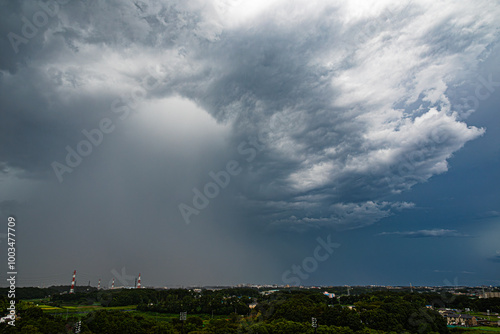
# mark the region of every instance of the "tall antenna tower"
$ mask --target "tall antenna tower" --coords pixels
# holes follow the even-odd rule
[[[69,293],[72,294],[74,293],[75,283],[76,271],[75,269],[73,274],[71,287]]]
[[[113,277],[111,289],[114,289],[115,280]]]
[[[139,273],[137,284],[136,288],[139,289],[141,288],[141,274]]]
[[[98,282],[98,291],[101,287],[101,279],[99,279]]]

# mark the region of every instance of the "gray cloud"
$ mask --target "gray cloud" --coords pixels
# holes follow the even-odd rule
[[[468,274],[472,275],[477,274],[474,272],[466,271],[462,271],[456,272],[449,270],[433,270],[434,273],[447,273],[464,274]]]
[[[413,207],[413,203],[402,203],[398,202],[392,203],[384,202],[378,203],[369,201],[362,203],[337,203],[332,205],[325,210],[330,215],[326,217],[316,218],[291,216],[283,219],[277,219],[270,225],[275,228],[281,227],[299,231],[309,228],[316,228],[327,227],[341,230],[358,228],[370,225],[386,217],[392,215],[392,210],[408,209]],[[290,211],[299,213],[302,211],[313,209],[295,202],[296,208],[291,205],[284,207],[283,203],[268,203],[269,206],[274,207],[277,212]],[[322,209],[318,204],[317,209]]]
[[[443,229],[432,229],[428,230],[408,231],[385,232],[379,233],[380,236],[387,235],[395,235],[407,238],[426,238],[433,237],[431,238],[452,237],[471,237],[470,235],[464,234],[459,232],[455,230]]]
[[[498,252],[493,256],[489,257],[488,260],[492,262],[499,262],[500,264],[500,251],[496,251]]]
[[[6,216],[8,215],[12,215],[18,212],[26,206],[26,203],[21,203],[15,200],[2,200],[4,201],[0,201],[0,213],[1,213]]]
[[[2,130],[3,140],[17,144],[3,146],[0,156],[2,164],[35,175],[48,173],[47,166],[64,153],[64,142],[79,142],[82,130],[96,126],[100,118],[110,114],[112,101],[140,84],[143,77],[153,68],[162,84],[148,94],[148,100],[179,94],[194,101],[219,121],[230,124],[233,130],[232,143],[258,137],[266,149],[248,167],[252,170],[239,180],[245,202],[262,203],[267,207],[283,202],[316,206],[320,210],[315,213],[289,211],[278,204],[272,209],[283,212],[281,217],[268,217],[276,223],[317,222],[325,226],[352,222],[353,226],[364,226],[387,216],[390,211],[380,211],[362,223],[367,210],[351,209],[346,216],[339,207],[366,208],[369,202],[379,203],[384,196],[403,191],[448,169],[447,160],[468,141],[480,136],[485,130],[469,126],[461,120],[460,113],[451,108],[446,92],[461,75],[460,68],[474,66],[496,38],[489,32],[496,27],[494,8],[481,17],[481,29],[467,29],[476,19],[474,13],[487,5],[477,7],[462,4],[452,8],[411,3],[400,12],[388,7],[366,13],[364,17],[338,20],[345,8],[318,3],[317,7],[301,14],[301,20],[291,23],[282,14],[298,8],[279,2],[253,20],[234,21],[228,16],[232,9],[211,4],[94,2],[76,1],[60,7],[58,14],[43,29],[44,39],[37,37],[18,48],[37,55],[13,74],[2,76],[2,100],[8,111]],[[451,16],[465,10],[461,22],[450,24]],[[11,9],[15,17],[21,22],[22,11]],[[365,33],[368,25],[375,25],[375,33]],[[427,14],[430,10],[439,15],[431,21]],[[15,29],[16,21],[3,30]],[[6,59],[2,68],[12,68]],[[237,155],[237,145],[229,148]],[[458,43],[443,43],[450,38]],[[387,20],[387,10],[394,14]]]

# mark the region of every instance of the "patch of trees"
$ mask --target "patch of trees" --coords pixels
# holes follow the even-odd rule
[[[25,287],[16,287],[16,298],[25,300],[30,299],[40,299],[48,297],[50,295],[57,294],[60,292],[54,288],[47,288]],[[5,296],[7,295],[9,288],[0,288],[0,295]]]
[[[478,299],[476,300],[472,309],[483,312],[485,312],[488,310],[492,311],[490,312],[500,313],[500,298],[486,298],[484,299]]]
[[[148,334],[152,333],[167,334],[175,334],[179,333],[172,323],[160,322],[127,312],[113,311],[107,311],[101,310],[88,314],[82,321],[82,333],[89,333],[126,334]]]
[[[421,296],[425,298],[428,305],[431,305],[436,308],[447,308],[464,310],[464,309],[468,308],[475,311],[484,312],[488,310],[492,312],[500,312],[500,298],[481,298],[473,297],[465,295],[454,295],[448,292],[440,294],[434,293],[422,294]]]
[[[421,306],[430,305],[436,308],[447,308],[464,310],[468,308],[475,311],[485,312],[489,310],[492,312],[500,312],[500,298],[480,298],[464,295],[455,295],[443,290],[441,293],[431,292],[419,293],[384,291],[376,291],[376,292],[357,295],[345,296],[340,296],[340,302],[343,304],[349,304],[353,305],[357,302],[376,301],[385,301],[391,298],[401,297],[405,300],[410,302],[415,305]]]
[[[135,305],[143,303],[148,303],[155,299],[156,294],[156,290],[150,289],[118,289],[114,290],[95,290],[88,292],[77,292],[73,294],[56,294],[51,297],[50,304],[55,306],[68,305],[92,305],[97,303],[105,307]]]
[[[448,333],[444,318],[435,311],[425,308],[424,300],[413,296],[401,294],[385,294],[377,292],[371,295],[360,296],[360,300],[354,303],[354,308],[343,307],[337,304],[332,304],[333,301],[318,293],[314,294],[297,294],[289,296],[283,293],[279,293],[260,303],[256,309],[264,322],[271,322],[280,320],[304,323],[310,322],[312,317],[316,317],[319,325],[339,327],[353,331],[359,331],[367,328],[387,332],[432,333],[430,332]]]
[[[248,306],[253,301],[252,296],[245,296],[239,291],[235,291],[231,289],[214,291],[206,290],[200,293],[189,290],[177,289],[172,290],[157,291],[153,299],[151,299],[146,303],[142,303],[138,305],[138,310],[165,313],[171,313],[188,312],[188,314],[203,314],[226,315],[233,313],[242,314],[248,314],[250,310]]]
[[[18,318],[15,322],[15,326],[12,326],[7,323],[0,323],[0,332],[8,334],[13,333],[40,334],[49,333],[60,334],[72,333],[72,327],[77,320],[69,318],[66,320],[61,317],[56,317],[46,314],[39,308],[29,303],[21,301],[16,301],[16,309]],[[7,297],[2,297],[0,300],[0,305],[2,309],[2,316],[6,314],[6,306],[8,302]]]

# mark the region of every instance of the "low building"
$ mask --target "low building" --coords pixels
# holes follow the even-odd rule
[[[447,321],[447,325],[461,326],[466,327],[470,327],[477,326],[477,321],[476,317],[470,315],[464,314],[448,313],[443,314],[443,315]]]
[[[485,292],[479,297],[482,298],[500,298],[500,292]]]

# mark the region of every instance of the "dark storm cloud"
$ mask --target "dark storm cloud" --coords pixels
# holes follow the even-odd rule
[[[451,243],[441,253],[457,251],[452,242],[475,240],[455,238],[466,236],[456,219],[414,218],[415,212],[424,213],[417,198],[402,196],[419,183],[434,194],[432,177],[449,171],[448,161],[469,141],[490,139],[488,131],[467,120],[473,109],[488,107],[487,96],[495,96],[499,79],[485,67],[481,75],[477,69],[497,54],[499,6],[486,0],[472,3],[410,1],[402,3],[375,1],[224,1],[47,1],[53,12],[43,9],[38,1],[0,1],[0,177],[2,214],[19,214],[22,246],[19,250],[27,284],[68,284],[75,267],[83,279],[109,281],[115,273],[142,274],[146,285],[228,284],[246,282],[280,282],[282,272],[308,255],[318,236],[326,230],[338,229],[343,248],[308,281],[334,276],[337,282],[366,284],[391,275],[399,279],[403,274],[388,270],[385,252],[411,266],[405,275],[421,275],[419,266],[407,260],[412,251],[432,268],[448,268],[431,260],[429,248],[409,249],[405,237],[427,238],[427,242]],[[209,173],[222,171],[234,159],[243,169],[186,225],[177,207],[182,203],[192,204],[194,191],[213,181]],[[59,179],[52,168],[54,162],[67,165],[68,147],[74,150],[107,118],[114,126],[79,164]],[[415,223],[425,219],[425,227],[387,226],[396,237],[372,238],[381,219],[398,225],[402,214]],[[24,39],[14,46],[8,35],[13,32]],[[39,26],[26,36],[35,19]],[[492,204],[483,210],[499,211]]]
[[[99,94],[93,94],[91,98],[84,92],[80,91],[77,83],[78,77],[69,77],[67,83],[72,86],[71,91],[79,93],[78,101],[65,99],[72,93],[65,92],[69,95],[62,96],[58,94],[55,81],[64,79],[57,79],[50,70],[30,70],[22,69],[14,76],[6,75],[3,79],[0,97],[6,110],[11,111],[3,114],[1,126],[3,144],[0,150],[0,155],[5,163],[14,170],[21,170],[21,174],[28,176],[42,174],[46,178],[51,176],[47,168],[53,160],[59,158],[64,151],[65,144],[75,144],[81,136],[81,130],[94,128],[101,117],[101,113],[109,111],[109,100]]]
[[[421,34],[419,42],[409,41],[407,45],[395,42],[396,38],[406,38],[398,32],[399,22],[393,22],[380,29],[386,36],[385,43],[373,37],[370,54],[359,50],[367,45],[352,40],[358,30],[339,21],[337,8],[325,6],[322,10],[293,24],[274,20],[287,7],[274,9],[242,27],[223,32],[219,40],[194,53],[191,59],[203,58],[208,75],[201,83],[179,90],[199,103],[219,120],[234,122],[236,143],[249,137],[259,137],[265,149],[251,165],[252,174],[244,198],[247,203],[263,203],[257,210],[273,211],[281,218],[271,218],[276,225],[297,225],[341,226],[350,222],[354,227],[367,225],[391,214],[386,204],[375,201],[391,193],[400,192],[447,170],[447,159],[466,142],[482,134],[483,130],[468,126],[459,120],[459,113],[451,110],[445,93],[449,78],[457,68],[440,65],[443,55],[453,62],[462,56],[462,51],[442,44],[443,36],[451,34],[467,47],[487,48],[493,39],[488,30],[475,32],[475,37],[450,28],[446,16],[435,22],[429,22],[422,7],[416,5],[410,17],[404,17],[412,26],[424,21],[432,25],[427,34]],[[432,51],[405,59],[402,47],[419,48],[423,44],[432,48],[445,47],[445,54]],[[470,51],[464,62],[474,62],[478,54]],[[391,72],[394,81],[381,82],[381,77]],[[402,110],[393,107],[402,101],[406,108]],[[393,61],[408,61],[409,65],[395,65]],[[394,87],[401,84],[409,88],[403,90]],[[417,103],[417,109],[409,108],[410,103]],[[465,20],[465,27],[473,23]],[[272,194],[273,201],[269,201],[268,194]]]
[[[5,201],[0,201],[0,212],[3,215],[8,216],[6,215],[11,215],[17,212],[25,206],[25,204],[23,204],[17,201],[13,200],[3,200]]]
[[[194,101],[221,123],[229,124],[232,129],[229,151],[235,157],[241,157],[241,142],[257,139],[264,149],[245,167],[246,171],[235,183],[244,202],[254,211],[267,213],[263,219],[275,226],[332,226],[344,229],[369,225],[399,210],[412,207],[412,203],[383,201],[389,195],[402,192],[448,169],[447,160],[467,142],[483,134],[485,130],[466,125],[462,111],[452,109],[447,93],[465,75],[460,68],[477,66],[496,40],[495,6],[482,2],[475,6],[464,4],[450,6],[414,2],[403,6],[380,6],[356,16],[345,15],[352,10],[348,5],[317,3],[303,11],[301,4],[276,3],[253,17],[246,17],[244,12],[232,12],[231,5],[221,2],[125,2],[71,1],[61,6],[27,43],[19,44],[19,53],[14,53],[5,38],[0,67],[6,70],[1,79],[4,116],[0,162],[20,174],[52,177],[51,162],[64,160],[67,145],[74,147],[83,137],[82,130],[95,128],[105,116],[118,121],[112,110],[113,101],[137,87],[153,67],[161,85],[146,93],[148,101],[177,94]],[[33,20],[33,15],[41,10],[38,5],[13,5],[4,2],[3,35],[22,30],[23,17]],[[475,12],[485,13],[477,24]]]

